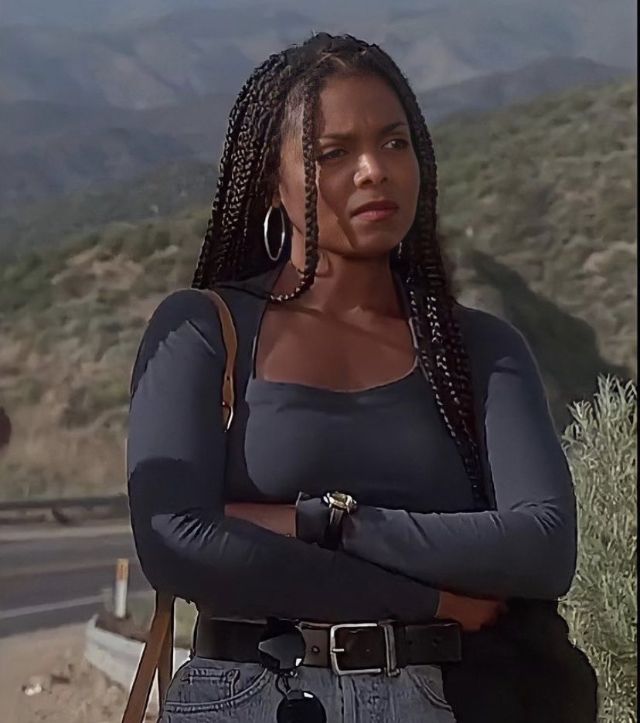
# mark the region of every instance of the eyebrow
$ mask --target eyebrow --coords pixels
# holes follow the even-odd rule
[[[327,134],[323,134],[319,139],[330,139],[347,140],[353,138],[355,134],[345,133],[331,133]],[[396,128],[400,126],[408,126],[406,122],[401,121],[397,121],[392,123],[385,126],[380,130],[379,135],[384,135],[390,132]]]

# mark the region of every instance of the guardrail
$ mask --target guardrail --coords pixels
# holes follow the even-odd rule
[[[85,631],[86,638],[85,647],[85,657],[89,663],[100,670],[111,680],[121,685],[126,691],[130,690],[144,648],[144,644],[98,627],[97,622],[97,614],[87,624]],[[149,702],[149,713],[157,714],[158,703],[157,673],[155,674]],[[181,666],[189,657],[189,650],[175,646],[174,651],[174,670]]]
[[[7,512],[27,512],[39,510],[50,511],[54,518],[61,523],[68,522],[70,518],[62,511],[71,509],[92,510],[96,508],[106,508],[106,512],[115,516],[128,515],[128,499],[126,494],[118,494],[116,495],[104,496],[53,498],[27,499],[8,501],[0,501],[0,513]]]

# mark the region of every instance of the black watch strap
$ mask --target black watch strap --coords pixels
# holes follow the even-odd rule
[[[322,546],[326,549],[337,550],[341,542],[342,522],[346,511],[333,507],[331,507],[329,511],[329,520],[326,527]]]

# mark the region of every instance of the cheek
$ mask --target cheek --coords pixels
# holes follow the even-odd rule
[[[350,198],[353,193],[353,171],[345,169],[346,170],[332,169],[332,172],[323,172],[318,174],[318,213],[340,219],[347,218],[347,206]]]

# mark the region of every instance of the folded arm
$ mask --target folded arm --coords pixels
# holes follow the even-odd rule
[[[489,595],[554,599],[568,592],[575,571],[576,557],[576,509],[570,469],[554,428],[538,367],[525,339],[517,329],[494,317],[484,340],[478,335],[473,346],[472,363],[482,365],[478,376],[486,381],[479,392],[485,396],[484,413],[479,432],[486,435],[487,450],[496,499],[496,509],[491,511],[450,513],[422,513],[362,505],[344,521],[341,551],[437,587],[469,595]],[[327,509],[318,497],[297,500],[297,537],[309,542],[320,542],[328,517]]]
[[[133,369],[127,447],[127,473],[132,525],[136,547],[144,573],[154,587],[214,609],[218,615],[264,618],[268,615],[316,620],[373,620],[394,617],[409,621],[429,620],[437,610],[437,590],[342,552],[331,552],[292,537],[282,536],[248,521],[225,515],[224,485],[225,443],[221,412],[221,376],[225,358],[219,319],[212,301],[196,290],[184,290],[172,293],[156,310],[145,331]]]

